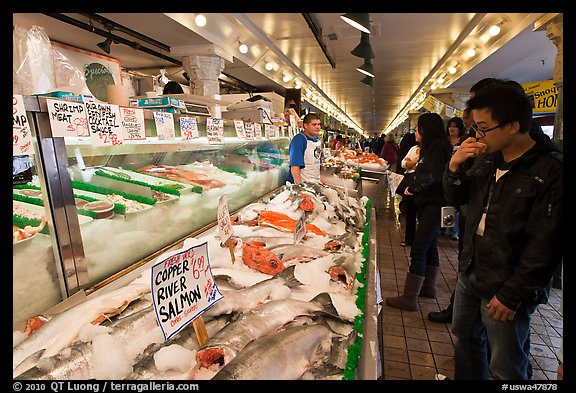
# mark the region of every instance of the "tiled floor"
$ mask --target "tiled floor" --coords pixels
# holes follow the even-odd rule
[[[380,338],[383,375],[380,379],[389,380],[433,380],[436,373],[442,373],[453,379],[454,367],[454,338],[450,330],[451,324],[432,323],[427,317],[428,312],[441,310],[450,302],[450,296],[456,281],[457,257],[457,241],[441,236],[438,241],[442,275],[438,284],[438,295],[436,299],[419,298],[420,309],[416,311],[405,311],[389,307],[383,301],[380,313]],[[391,200],[386,185],[379,184],[369,197],[373,199],[377,220],[378,260],[381,278],[382,297],[396,296],[403,290],[406,273],[408,269],[410,248],[401,246],[404,218],[398,207],[400,195]],[[533,380],[556,380],[557,361],[556,354],[560,345],[563,331],[563,319],[560,313],[560,302],[561,290],[552,289],[549,303],[539,307],[533,317],[531,339],[532,343],[531,358],[534,371]]]

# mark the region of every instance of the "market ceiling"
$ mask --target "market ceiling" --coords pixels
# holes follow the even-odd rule
[[[557,50],[542,29],[534,31],[535,23],[556,14],[534,13],[369,13],[370,27],[369,41],[374,57],[371,61],[375,72],[372,86],[360,82],[365,76],[356,70],[365,60],[350,54],[361,42],[361,32],[345,22],[338,13],[205,13],[206,25],[196,25],[194,13],[116,13],[82,14],[68,13],[58,15],[106,30],[96,17],[101,16],[131,31],[113,30],[109,32],[160,54],[162,58],[124,44],[113,44],[109,56],[117,58],[124,69],[156,75],[164,67],[169,78],[186,84],[181,68],[169,59],[181,61],[183,52],[213,43],[225,59],[224,73],[261,91],[274,91],[284,96],[284,88],[302,88],[302,98],[348,125],[369,135],[389,131],[429,93],[449,92],[459,102],[466,101],[469,87],[483,77],[496,77],[515,80],[521,83],[551,79]],[[104,52],[96,45],[104,40],[102,36],[44,14],[13,14],[13,25],[38,25],[44,28],[50,39],[98,53]],[[487,32],[492,25],[500,26],[500,33],[493,36]],[[247,54],[239,51],[239,43],[248,45]],[[272,70],[265,69],[267,62],[271,64]],[[477,52],[470,56],[471,47]]]

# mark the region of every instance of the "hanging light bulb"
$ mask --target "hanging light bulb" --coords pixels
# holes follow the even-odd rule
[[[451,65],[448,69],[448,72],[453,75],[453,73],[454,75],[457,71],[456,65],[452,66]]]
[[[476,55],[476,49],[473,47],[469,48],[466,52],[466,55],[470,58]]]
[[[494,25],[489,28],[489,34],[492,36],[496,36],[500,33],[501,29],[500,26],[496,25]]]
[[[366,59],[367,58],[373,59],[375,57],[372,48],[370,44],[370,34],[363,32],[361,34],[361,40],[359,44],[350,52],[354,56]]]
[[[265,69],[269,71],[273,70],[274,65],[272,65],[274,64],[270,62],[266,62],[265,67]]]
[[[240,53],[244,53],[243,54],[247,53],[249,48],[248,47],[246,44],[240,42],[239,45],[239,49]]]
[[[197,26],[201,27],[205,26],[207,22],[206,17],[202,14],[197,14],[195,17],[195,22]]]

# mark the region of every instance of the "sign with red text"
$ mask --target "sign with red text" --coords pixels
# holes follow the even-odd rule
[[[86,114],[91,141],[94,146],[112,146],[123,145],[124,139],[120,113],[118,105],[113,105],[105,103],[89,102],[84,104],[86,110]]]
[[[60,100],[46,99],[48,114],[53,137],[67,137],[90,136],[89,131],[86,107],[84,103],[80,103]]]
[[[152,297],[158,323],[161,328],[166,341],[168,340],[185,327],[204,311],[223,298],[216,284],[210,267],[207,242],[191,246],[185,241],[182,249],[167,253],[158,258],[158,262],[151,268],[151,279]]]
[[[236,132],[238,138],[244,139],[246,138],[246,134],[243,120],[233,120]]]
[[[174,125],[173,114],[169,112],[153,112],[154,119],[157,133],[158,140],[167,140],[165,141],[175,140],[175,129]]]
[[[220,118],[212,118],[208,117],[206,124],[206,131],[209,144],[220,144],[224,143],[224,119]]]
[[[233,229],[229,213],[227,202],[227,195],[225,194],[219,198],[217,217],[220,241],[223,246],[229,238],[233,235]]]
[[[33,152],[31,131],[26,113],[22,95],[13,95],[13,155],[28,155]]]
[[[245,123],[244,130],[245,128],[245,136],[246,140],[254,140],[254,127],[253,123]]]
[[[262,138],[262,133],[261,124],[259,123],[253,123],[254,129],[254,135],[256,140],[261,140]]]
[[[302,215],[300,219],[297,222],[295,226],[294,233],[294,244],[297,244],[305,237],[307,228],[306,227],[305,215]]]
[[[199,138],[199,135],[196,117],[180,117],[180,121],[181,139],[184,140],[190,140],[194,139]]]
[[[146,140],[145,129],[144,114],[143,109],[130,107],[120,106],[120,110],[123,132],[124,130],[124,140]]]
[[[264,124],[265,138],[268,139],[276,137],[276,126],[274,125]]]

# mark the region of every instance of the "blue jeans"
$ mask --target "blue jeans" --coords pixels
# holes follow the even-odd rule
[[[409,272],[419,276],[425,276],[426,269],[426,265],[439,266],[439,258],[437,245],[437,241],[441,218],[441,207],[434,205],[425,205],[423,206],[417,206],[417,211],[418,221],[416,230],[410,253],[411,263],[410,262]]]
[[[456,287],[453,312],[452,331],[457,338],[455,348],[455,372],[454,376],[456,380],[487,380],[490,372],[495,380],[529,380],[532,376],[532,367],[530,363],[530,320],[538,304],[529,305],[521,304],[512,321],[496,321],[488,316],[487,307],[490,299],[483,298],[474,290],[468,278],[463,273],[459,273]],[[488,344],[491,348],[488,355]]]

